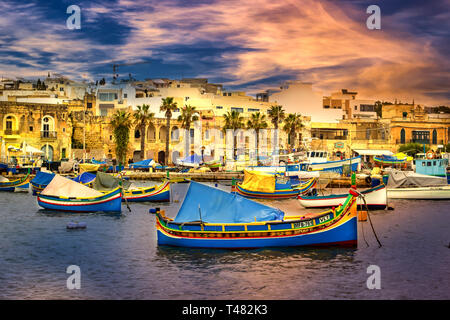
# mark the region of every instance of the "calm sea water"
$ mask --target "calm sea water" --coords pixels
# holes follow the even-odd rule
[[[41,210],[32,194],[12,193],[0,193],[0,299],[271,299],[450,299],[450,201],[390,201],[393,211],[371,211],[372,222],[383,247],[379,248],[368,222],[360,223],[358,248],[291,248],[247,250],[214,250],[162,247],[157,246],[154,216],[147,212],[154,204],[131,203],[131,213],[123,206],[122,215],[52,213]],[[78,265],[81,270],[81,290],[68,290],[66,286],[67,275],[66,268],[70,265]],[[174,216],[186,189],[186,183],[173,186],[174,203],[158,205]],[[366,285],[369,265],[379,265],[381,273],[381,289],[369,290]],[[294,200],[265,202],[282,210],[289,214],[297,214],[304,209]],[[88,227],[84,230],[66,230],[66,224],[72,221],[84,221]],[[230,189],[227,185],[219,188]]]

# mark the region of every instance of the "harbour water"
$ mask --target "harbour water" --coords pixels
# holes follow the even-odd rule
[[[378,245],[368,222],[358,223],[358,248],[280,248],[245,250],[215,250],[163,247],[157,247],[155,217],[147,212],[150,208],[158,206],[166,210],[167,216],[174,216],[188,184],[175,184],[171,193],[175,202],[168,204],[130,203],[131,212],[123,205],[122,215],[53,213],[40,209],[31,193],[0,193],[0,299],[235,299],[450,299],[450,201],[389,201],[394,210],[375,211],[369,213],[382,247]],[[298,214],[306,211],[295,200],[265,201],[289,214]],[[66,268],[71,265],[78,265],[81,271],[81,289],[68,290]],[[381,289],[368,289],[366,282],[370,274],[366,269],[373,264],[380,268]],[[82,230],[67,230],[66,225],[73,220],[87,223],[87,228]],[[219,185],[220,188],[229,189],[229,186]]]

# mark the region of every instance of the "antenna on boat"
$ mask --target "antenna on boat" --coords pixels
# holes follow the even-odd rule
[[[200,221],[202,224],[202,218],[200,204],[198,204],[199,215],[200,217]]]

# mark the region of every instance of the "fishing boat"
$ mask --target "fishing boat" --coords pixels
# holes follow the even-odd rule
[[[382,184],[374,187],[360,192],[364,197],[364,201],[360,196],[357,200],[357,204],[359,209],[366,210],[366,204],[368,208],[372,210],[384,210],[387,206],[387,197],[386,186]],[[347,194],[334,194],[319,196],[318,195],[312,196],[307,196],[303,194],[299,194],[298,199],[301,205],[306,208],[317,208],[336,207],[343,203],[347,197]]]
[[[14,192],[16,187],[25,187],[29,184],[30,178],[29,172],[25,177],[19,179],[11,180],[8,179],[2,176],[1,175],[0,186],[0,191],[5,191]]]
[[[128,181],[100,172],[98,172],[96,178],[93,183],[93,188],[101,192],[109,192],[119,187],[123,188],[122,201],[137,202],[165,202],[170,201],[170,181],[166,181],[159,185],[144,187],[136,187]]]
[[[297,197],[299,193],[306,192],[314,187],[316,183],[315,177],[294,187],[292,187],[289,179],[281,179],[281,177],[271,174],[262,174],[262,173],[244,170],[244,181],[241,183],[236,183],[235,187],[231,190],[247,198],[264,199],[285,199]]]
[[[450,175],[447,174],[447,168],[449,163],[448,159],[443,158],[437,159],[431,158],[433,159],[414,159],[414,171],[417,173],[427,175],[440,177],[444,177],[447,179],[447,183],[450,183]]]
[[[133,169],[148,169],[153,168],[154,164],[155,166],[155,161],[152,159],[147,159],[140,161],[130,164],[130,166],[129,167]]]
[[[400,199],[423,200],[443,200],[450,199],[450,187],[445,177],[440,177],[420,174],[410,171],[390,170],[387,187],[387,195],[389,199]]]
[[[71,180],[58,175],[55,176],[43,191],[37,195],[37,199],[38,205],[45,209],[69,212],[121,212],[121,188],[119,187],[105,193],[98,191]]]
[[[164,211],[151,208],[150,212],[156,214],[156,222],[158,245],[186,247],[232,249],[273,247],[312,246],[340,245],[351,246],[357,246],[357,223],[356,200],[358,193],[351,189],[342,206],[319,213],[300,216],[287,216],[280,210],[267,206],[228,192],[192,181],[183,202],[174,220],[167,217]]]
[[[360,167],[361,163],[361,158],[362,157],[359,156],[355,157],[341,160],[312,163],[309,163],[308,168],[309,171],[330,171],[337,172],[342,174],[344,170],[344,166],[348,166],[351,167],[351,171],[358,171]]]
[[[32,195],[36,195],[43,191],[52,180],[55,176],[55,174],[50,172],[38,171],[35,176],[30,182],[32,189]]]
[[[195,167],[193,168],[200,166],[200,164],[204,162],[201,156],[196,154],[191,154],[193,155],[188,156],[183,159],[177,159],[177,161],[176,161],[178,165],[188,167]]]

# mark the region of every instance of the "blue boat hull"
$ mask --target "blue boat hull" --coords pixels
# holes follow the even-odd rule
[[[233,249],[250,248],[273,247],[317,246],[332,245],[344,245],[353,246],[357,244],[357,218],[353,217],[344,224],[327,231],[310,234],[287,236],[272,238],[274,237],[259,237],[244,239],[237,239],[229,238],[225,239],[209,238],[193,238],[175,237],[164,232],[159,227],[157,231],[158,243],[160,245],[201,248],[212,248]]]
[[[40,194],[37,198],[38,205],[46,209],[50,210],[70,212],[121,212],[121,194],[119,190],[106,195],[89,201],[74,199],[66,199],[50,196],[44,196]]]

